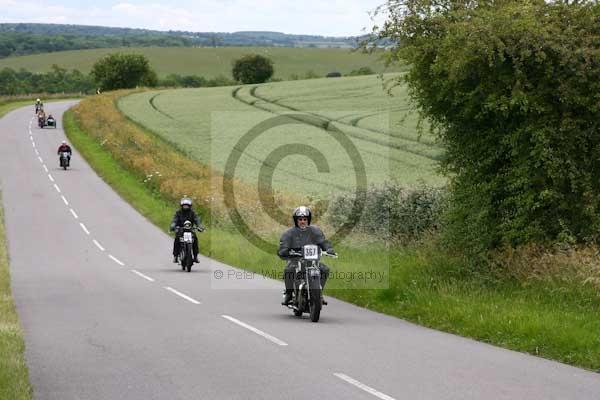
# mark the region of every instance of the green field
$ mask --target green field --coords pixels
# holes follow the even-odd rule
[[[385,71],[384,66],[375,55],[368,55],[346,49],[328,49],[257,47],[229,47],[207,48],[172,47],[142,47],[136,48],[99,49],[57,52],[17,57],[11,57],[0,60],[0,69],[7,67],[17,70],[21,68],[34,72],[48,72],[53,64],[69,69],[77,69],[85,73],[89,72],[93,64],[102,57],[112,52],[136,53],[145,55],[160,77],[173,73],[184,75],[198,75],[208,78],[223,76],[231,77],[232,61],[248,53],[256,53],[268,56],[274,61],[275,71],[275,78],[290,79],[294,73],[302,77],[310,70],[321,76],[332,71],[339,71],[345,74],[360,67],[367,66],[377,73]],[[387,71],[393,72],[399,69],[395,67]]]
[[[276,190],[326,197],[341,191],[351,191],[356,187],[355,168],[357,159],[330,131],[316,127],[313,123],[329,123],[341,132],[338,136],[351,143],[364,163],[368,185],[376,185],[394,180],[407,187],[424,183],[435,186],[443,185],[446,180],[436,173],[437,162],[443,151],[429,135],[418,138],[414,115],[408,112],[407,95],[404,87],[396,87],[391,98],[382,88],[382,80],[376,76],[296,81],[226,88],[210,88],[144,92],[122,98],[118,106],[128,117],[150,129],[192,157],[223,172],[230,155],[242,152],[234,175],[252,185],[265,180],[259,174],[273,175],[273,185]],[[255,126],[278,115],[288,115],[289,123],[265,130],[243,150],[239,140]],[[307,146],[323,155],[328,167],[319,171],[314,161],[305,155],[311,153]],[[280,150],[285,157],[275,157],[275,161],[264,163],[267,157],[276,155]]]

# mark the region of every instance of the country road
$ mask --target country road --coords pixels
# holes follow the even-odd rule
[[[59,170],[56,149],[64,137],[60,115],[75,102],[63,101],[45,105],[59,122],[57,130],[37,128],[32,106],[15,110],[0,120],[0,187],[3,195],[13,293],[25,335],[27,361],[36,399],[399,399],[600,399],[600,375],[547,360],[525,355],[422,327],[331,299],[318,324],[298,319],[280,306],[282,283],[261,278],[239,279],[220,286],[213,278],[218,269],[228,277],[234,269],[205,257],[188,275],[171,262],[172,239],[140,215],[93,172],[74,148],[71,170]]]

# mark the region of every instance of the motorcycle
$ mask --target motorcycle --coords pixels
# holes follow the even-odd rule
[[[179,238],[180,242],[180,247],[179,262],[183,271],[191,272],[191,268],[194,262],[193,250],[194,238],[193,231],[203,232],[204,228],[195,228],[190,221],[185,221],[184,226],[180,228],[180,234]]]
[[[39,128],[43,128],[44,127],[46,122],[44,117],[43,116],[39,116],[38,119],[38,124]]]
[[[300,317],[304,313],[308,313],[312,322],[318,322],[322,306],[328,304],[322,300],[321,273],[319,268],[321,255],[325,255],[330,257],[337,258],[337,255],[333,255],[322,251],[318,245],[304,245],[301,252],[290,250],[289,254],[293,257],[299,257],[299,259],[291,261],[296,264],[294,278],[294,284],[291,303],[286,306],[292,310],[295,316]]]
[[[67,152],[61,152],[60,155],[60,167],[62,167],[65,171],[70,165],[70,154]]]

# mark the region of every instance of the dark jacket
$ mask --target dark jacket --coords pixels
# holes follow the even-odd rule
[[[285,231],[281,236],[278,254],[280,258],[285,259],[289,258],[289,249],[300,250],[304,245],[311,244],[316,244],[323,250],[328,252],[333,250],[332,246],[325,238],[325,236],[318,226],[309,225],[304,231],[297,227],[293,227]]]
[[[192,225],[197,227],[202,228],[199,217],[197,215],[194,210],[190,208],[189,210],[185,210],[181,209],[177,210],[172,220],[170,228],[171,231],[174,231],[176,227],[182,227],[185,221],[191,221]]]
[[[68,145],[60,145],[58,149],[57,154],[60,154],[62,152],[68,152],[71,156],[72,152],[71,147]]]

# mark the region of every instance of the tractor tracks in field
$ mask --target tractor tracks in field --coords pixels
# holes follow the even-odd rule
[[[161,93],[157,93],[149,99],[149,103],[154,110],[172,120],[175,120],[175,118],[170,115],[162,110],[156,106],[155,101],[156,98],[161,95]]]
[[[271,113],[279,115],[283,114],[302,123],[326,130],[331,130],[330,124],[335,123],[351,129],[345,129],[344,133],[349,136],[363,141],[409,153],[431,160],[436,161],[440,159],[442,155],[432,155],[411,147],[416,146],[422,146],[431,148],[432,150],[441,149],[441,146],[425,143],[411,138],[395,136],[388,133],[375,129],[357,126],[358,122],[363,119],[378,114],[377,112],[353,118],[349,123],[342,120],[351,115],[346,115],[336,118],[331,118],[312,112],[304,111],[291,106],[282,104],[277,101],[273,101],[257,93],[258,86],[251,87],[246,97],[240,93],[245,87],[241,86],[234,89],[231,94],[233,98],[249,106]],[[375,134],[379,136],[385,136],[388,140],[381,138],[373,137],[367,134],[360,133],[359,130]],[[405,144],[389,142],[393,139],[406,142]]]

